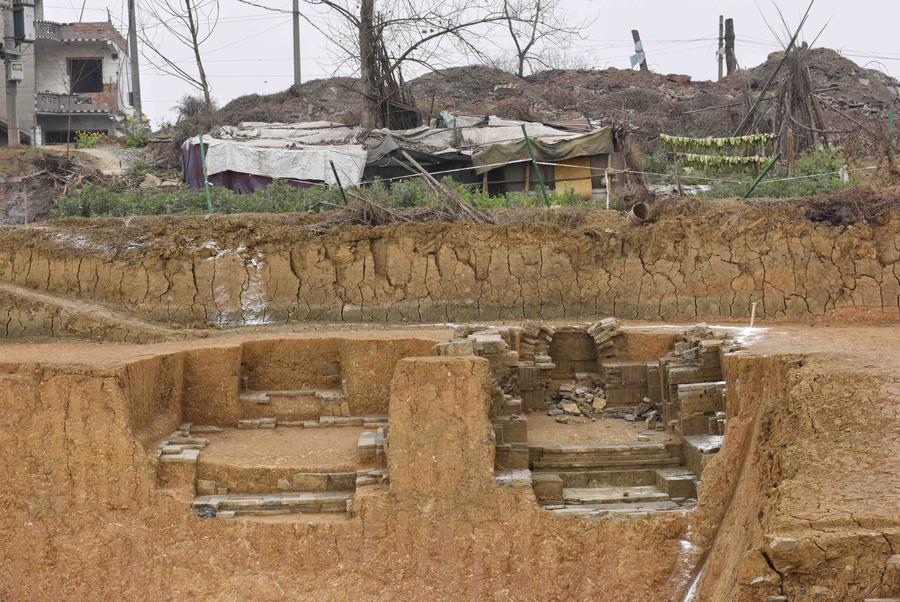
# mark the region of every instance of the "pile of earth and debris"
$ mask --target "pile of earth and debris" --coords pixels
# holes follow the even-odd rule
[[[565,121],[588,128],[587,118],[627,124],[639,143],[653,142],[660,133],[697,137],[731,135],[784,55],[776,51],[760,66],[741,70],[719,82],[693,81],[690,76],[616,69],[592,70],[547,70],[522,78],[495,68],[477,65],[436,70],[409,82],[420,112],[434,116],[444,110],[454,114],[489,115],[548,122]],[[882,130],[890,107],[900,107],[900,82],[876,70],[861,67],[832,49],[818,48],[809,50],[807,59],[816,93],[821,97],[831,129],[860,131],[854,121]],[[319,120],[357,124],[362,100],[358,79],[341,77],[311,81],[273,95],[253,95],[237,98],[206,119],[214,125],[236,125],[243,121],[288,122]],[[192,134],[195,124],[187,120],[174,137],[175,144]]]
[[[45,219],[51,215],[55,198],[70,188],[89,183],[100,183],[106,179],[94,158],[79,152],[72,152],[67,155],[64,149],[49,147],[8,147],[0,149],[0,224],[22,224]]]
[[[644,421],[647,430],[655,430],[661,413],[660,405],[645,397],[641,403],[635,406],[607,407],[607,396],[604,386],[589,387],[572,383],[562,383],[553,397],[548,397],[545,401],[548,407],[547,415],[556,417],[556,421],[564,424],[581,419],[593,421],[603,418],[612,418],[635,422]]]

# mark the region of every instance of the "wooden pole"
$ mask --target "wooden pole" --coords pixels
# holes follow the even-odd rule
[[[748,190],[744,196],[744,198],[749,198],[750,196],[758,186],[765,176],[769,173],[776,163],[782,156],[780,152],[778,152],[767,165],[763,171],[756,179]]]
[[[606,193],[606,210],[610,210],[610,200],[611,192],[610,194],[611,184],[609,170],[607,167],[605,171]]]
[[[205,151],[202,132],[199,136],[199,140],[201,164],[204,181],[205,194],[207,202],[208,213],[212,214],[213,210],[211,200],[211,196],[207,171],[206,164]]]
[[[632,30],[632,34],[635,46],[635,53],[639,55],[643,55],[640,64],[640,70],[645,72],[649,71],[646,59],[646,52],[641,42],[640,35],[638,30]]]
[[[782,58],[764,86],[757,99],[752,105],[750,109],[732,136],[740,136],[743,130],[750,122],[760,102],[766,95],[769,89],[774,82],[779,72],[786,62],[796,43],[798,37],[808,17],[815,0],[811,1],[798,27],[791,38]]]
[[[717,57],[718,79],[719,80],[723,79],[724,61],[724,55],[725,51],[724,46],[724,35],[725,31],[724,24],[724,15],[719,15],[719,29],[718,46]]]
[[[300,86],[302,80],[301,73],[301,50],[300,23],[299,0],[293,0],[292,5],[292,31],[293,53],[293,77],[295,86]]]
[[[755,318],[756,314],[757,304],[756,302],[752,302],[751,309],[750,328],[753,328],[755,323]]]
[[[794,143],[795,145],[793,128],[789,127],[787,131],[786,140],[786,155],[787,173],[789,177],[793,176],[794,168]]]

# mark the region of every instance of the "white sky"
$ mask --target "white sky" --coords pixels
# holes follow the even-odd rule
[[[585,38],[567,53],[577,62],[599,68],[629,68],[629,56],[633,51],[629,30],[639,28],[652,70],[664,73],[686,73],[697,79],[715,78],[718,15],[734,18],[737,37],[736,50],[740,65],[751,66],[761,63],[769,53],[779,48],[760,13],[760,9],[780,34],[783,30],[771,0],[741,0],[561,0],[566,13],[581,18],[596,18]],[[269,93],[284,90],[293,82],[290,15],[270,12],[230,0],[221,0],[221,20],[212,38],[205,44],[203,54],[214,98],[221,104],[248,93]],[[818,0],[804,32],[809,40],[830,20],[817,45],[838,49],[858,63],[900,77],[900,45],[895,37],[900,15],[900,3],[895,0]],[[142,61],[143,107],[156,123],[172,116],[171,108],[190,88],[178,79],[156,72]],[[115,25],[125,34],[126,10],[123,0],[45,0],[45,19],[60,22],[77,21],[84,1],[84,21],[106,20],[108,8]],[[301,24],[303,81],[332,76],[336,68],[328,40],[306,23]],[[790,25],[796,26],[809,0],[777,0]],[[191,50],[174,42],[162,47],[188,69],[193,67]],[[258,0],[261,4],[289,10],[291,0]],[[301,10],[313,19],[329,18],[315,9],[301,2]],[[444,64],[466,64],[463,56],[452,53],[445,54]],[[345,67],[337,74],[352,74]]]

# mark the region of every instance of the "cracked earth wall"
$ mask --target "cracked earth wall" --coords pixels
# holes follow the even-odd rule
[[[694,212],[665,214],[654,224],[635,228],[613,213],[590,214],[578,228],[518,223],[502,226],[450,224],[412,224],[371,228],[345,226],[320,237],[286,217],[136,218],[129,220],[78,221],[0,230],[0,282],[113,305],[156,321],[190,324],[234,325],[289,321],[431,322],[610,315],[623,318],[679,321],[748,319],[752,301],[760,318],[811,321],[880,321],[900,319],[900,214],[882,224],[833,227],[808,221],[801,212],[711,203]],[[13,315],[5,329],[16,323]]]
[[[790,600],[855,600],[896,597],[900,592],[900,501],[896,495],[900,482],[890,467],[900,453],[900,427],[896,418],[898,395],[895,376],[842,365],[829,358],[776,355],[757,357],[726,357],[724,366],[728,384],[726,445],[704,470],[698,509],[691,527],[699,544],[708,551],[695,600],[765,600],[769,596],[785,595]]]

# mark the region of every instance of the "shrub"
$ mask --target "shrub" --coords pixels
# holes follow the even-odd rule
[[[146,138],[149,126],[146,116],[143,120],[138,120],[133,117],[127,117],[124,124],[123,128],[125,135],[125,146],[129,148],[138,148],[146,146],[147,142]]]
[[[101,132],[85,131],[77,131],[75,137],[76,147],[86,149],[96,148],[100,143],[103,135]]]
[[[762,181],[752,194],[753,197],[783,198],[813,196],[819,194],[841,190],[849,186],[841,178],[838,173],[844,165],[843,151],[839,148],[814,150],[804,154],[796,161],[793,177],[799,179],[787,179],[787,172],[783,169],[773,170],[766,180]],[[742,197],[753,183],[755,177],[746,175],[734,182],[711,182],[711,188],[703,196],[710,198]]]

